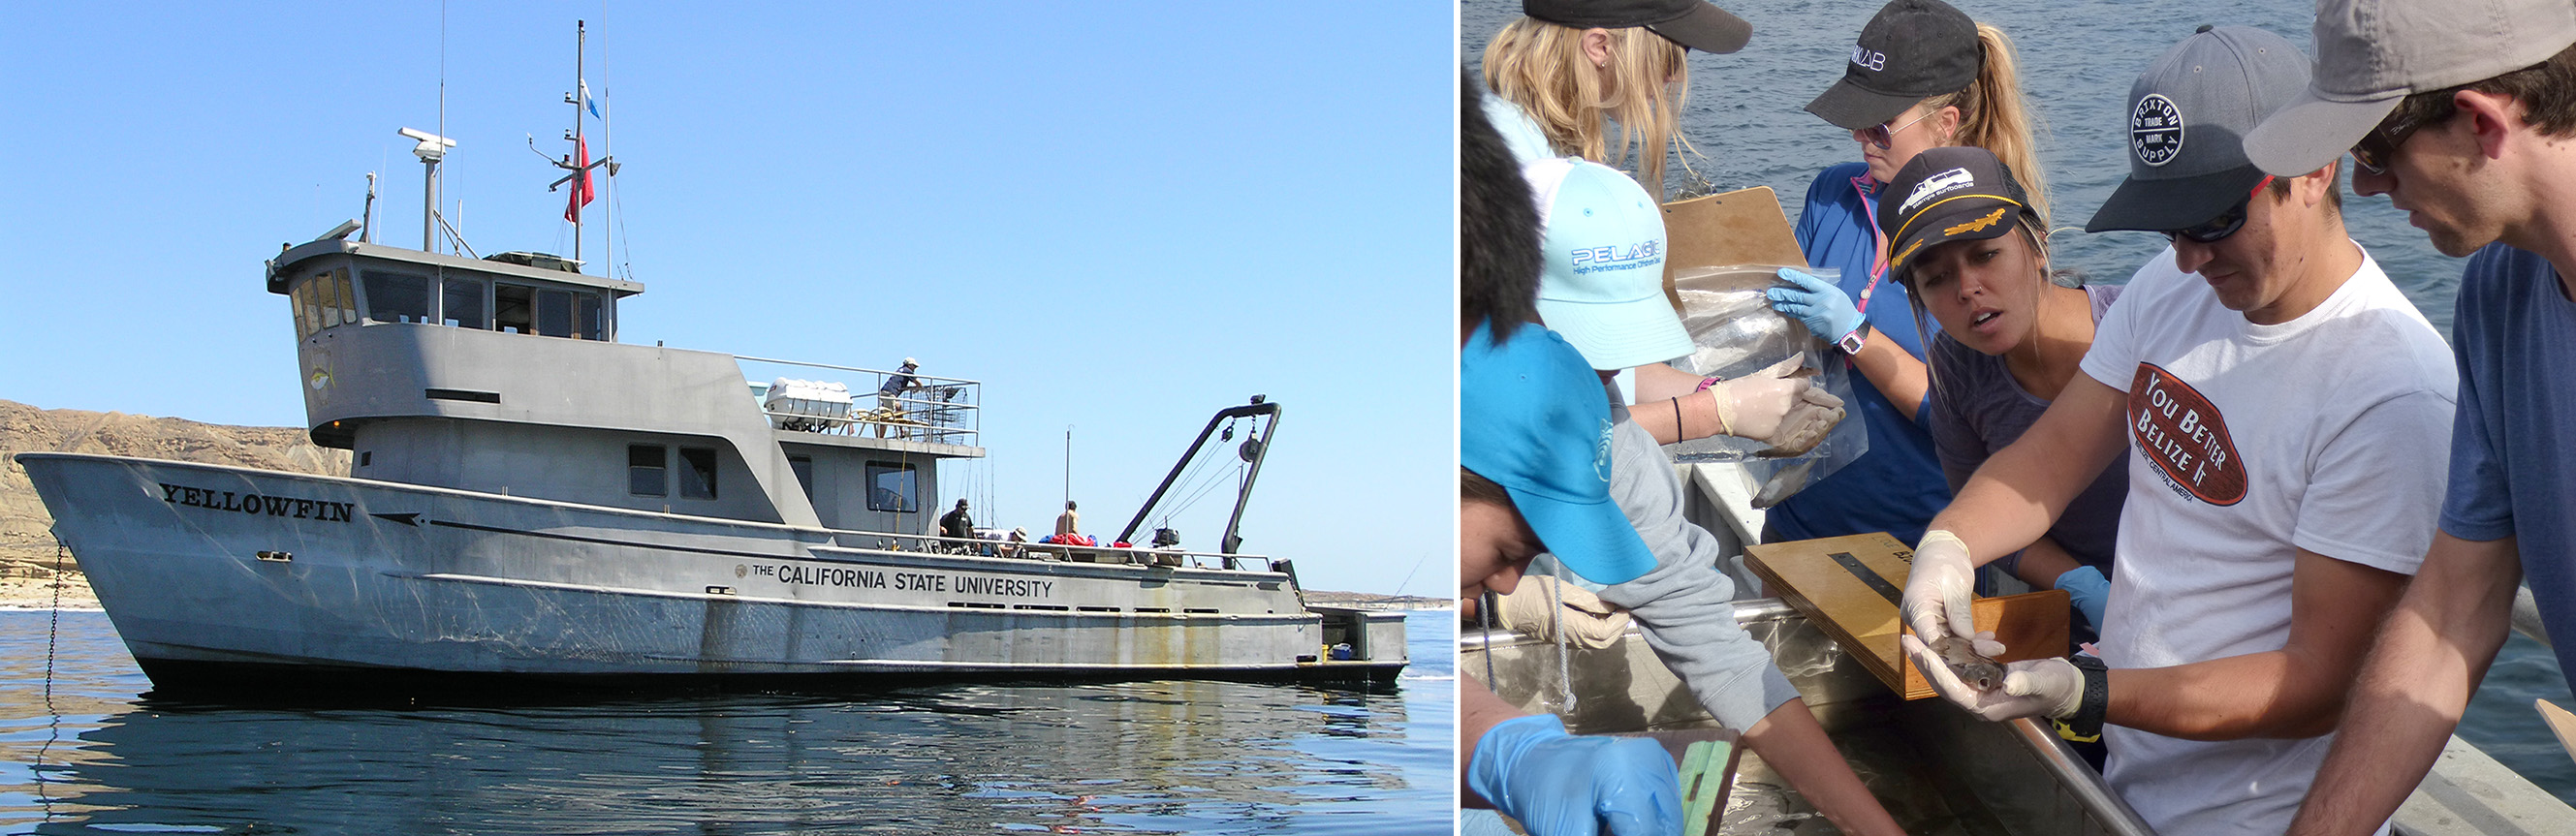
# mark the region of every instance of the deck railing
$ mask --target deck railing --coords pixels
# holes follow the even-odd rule
[[[980,381],[847,366],[735,355],[738,363],[755,363],[803,369],[817,369],[856,375],[851,379],[832,379],[827,375],[780,375],[785,377],[820,378],[816,382],[844,384],[852,401],[848,405],[804,403],[800,410],[774,409],[766,402],[771,384],[746,371],[746,386],[776,429],[848,436],[872,436],[976,447],[980,437]],[[887,382],[899,376],[910,378],[911,384],[888,390]]]
[[[1101,564],[1234,569],[1260,571],[1279,571],[1274,561],[1266,556],[1195,552],[1164,548],[1090,546],[968,538],[834,529],[835,544],[847,548]]]

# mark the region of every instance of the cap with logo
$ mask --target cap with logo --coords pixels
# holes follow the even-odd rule
[[[1496,344],[1489,324],[1480,324],[1461,351],[1459,387],[1460,465],[1503,487],[1542,545],[1583,578],[1602,584],[1625,583],[1655,568],[1656,560],[1608,493],[1612,423],[1602,382],[1571,345],[1553,331],[1529,325],[1512,329],[1510,337]]]
[[[1845,66],[1844,77],[1804,109],[1846,130],[1862,130],[1888,122],[1924,98],[1966,90],[1975,80],[1984,58],[1973,19],[1940,0],[1895,0],[1882,8],[1863,28]]]
[[[2352,147],[2382,121],[2404,96],[2472,83],[2541,63],[2576,42],[2576,5],[2563,0],[2320,0],[2313,35],[2319,51],[2312,83],[2283,107],[2267,115],[2246,139],[2247,156],[2272,175],[2295,176],[2318,170]]]
[[[2209,221],[2244,199],[2265,175],[2247,159],[2245,137],[2263,117],[2298,94],[2309,83],[2309,62],[2288,39],[2251,26],[2202,27],[2158,57],[2133,84],[2128,100],[2129,175],[2090,220],[2085,231],[2182,229]]]
[[[1704,0],[1523,0],[1524,15],[1538,20],[1576,28],[1645,28],[1687,48],[1718,54],[1737,52],[1748,42],[1752,29],[1748,22]]]
[[[1925,149],[1897,171],[1881,195],[1876,221],[1889,240],[1891,273],[1900,280],[1912,259],[1927,248],[1953,240],[1991,239],[2005,234],[2035,215],[2025,192],[2006,166],[1986,150],[1970,145]]]
[[[1596,369],[1618,369],[1665,361],[1693,353],[1694,345],[1662,290],[1666,240],[1660,205],[1631,178],[1616,169],[1576,158],[1547,158],[1523,167],[1539,210],[1544,261],[1536,309],[1547,326],[1564,335]]]

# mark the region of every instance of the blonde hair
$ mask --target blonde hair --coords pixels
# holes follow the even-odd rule
[[[1622,168],[1633,153],[1637,181],[1660,199],[1669,158],[1680,154],[1684,171],[1692,171],[1687,157],[1698,153],[1678,130],[1678,116],[1687,92],[1687,65],[1681,45],[1642,28],[1608,29],[1609,79],[1594,67],[1582,44],[1585,30],[1523,17],[1504,27],[1488,45],[1482,61],[1487,88],[1528,112],[1555,151]],[[1605,120],[1618,123],[1619,135],[1614,145],[1607,135]]]
[[[1981,54],[1980,68],[1975,81],[1962,90],[1925,99],[1922,104],[1928,113],[1944,107],[1957,107],[1962,115],[1958,127],[1949,140],[1954,144],[1984,148],[2009,167],[2021,183],[2044,229],[2050,216],[2046,181],[2037,152],[2036,119],[2019,85],[2016,54],[2010,38],[2000,29],[1988,23],[1977,23],[1977,30]]]

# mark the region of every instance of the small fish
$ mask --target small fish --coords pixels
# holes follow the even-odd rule
[[[1983,691],[1991,691],[1999,688],[2005,673],[2004,667],[1995,660],[1977,653],[1973,642],[1953,636],[1946,636],[1933,640],[1929,646],[1951,669],[1962,682]]]

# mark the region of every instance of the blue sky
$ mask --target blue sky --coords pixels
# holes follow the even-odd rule
[[[1214,410],[1263,392],[1288,410],[1245,523],[1246,551],[1295,558],[1309,588],[1442,594],[1450,576],[1454,13],[1448,2],[1354,5],[1339,13],[1283,4],[733,5],[457,1],[445,9],[446,210],[477,251],[572,249],[554,169],[527,149],[565,153],[576,18],[590,21],[589,84],[610,111],[617,178],[618,267],[649,288],[620,308],[622,341],[881,368],[915,355],[928,373],[984,380],[986,462],[948,471],[949,496],[972,495],[988,524],[1048,526],[1063,490],[1064,432],[1073,427],[1072,489],[1092,530],[1116,531]],[[0,358],[0,397],[46,407],[120,411],[230,424],[301,425],[289,309],[261,286],[261,260],[361,212],[367,171],[380,173],[379,242],[418,246],[422,177],[398,126],[438,131],[442,9],[436,1],[350,4],[0,4]],[[1178,520],[1193,546],[1213,544],[1223,509]]]

